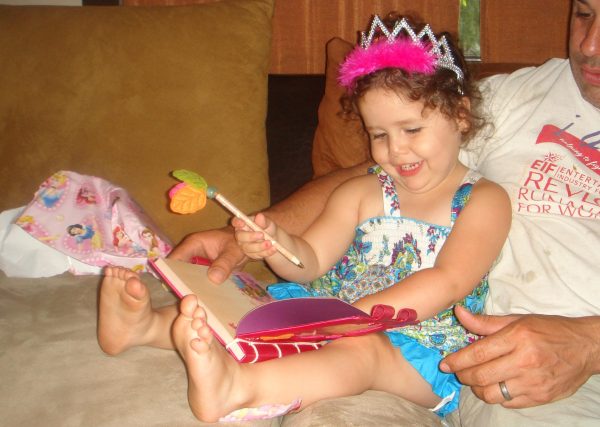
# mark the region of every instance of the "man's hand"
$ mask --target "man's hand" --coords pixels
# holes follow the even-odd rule
[[[486,337],[448,356],[441,362],[440,367],[444,372],[454,372],[462,383],[470,386],[475,395],[487,403],[499,403],[508,408],[520,408],[541,405],[570,396],[593,374],[597,373],[600,360],[600,317],[571,318],[558,316],[528,315],[494,316],[474,315],[457,305],[456,316],[470,332]],[[505,384],[513,400],[505,400],[498,385],[502,380]]]
[[[186,236],[179,245],[177,245],[169,255],[170,258],[186,261],[190,260],[196,256],[207,258],[212,261],[208,271],[208,278],[215,283],[220,284],[230,275],[232,271],[241,269],[249,259],[242,252],[234,238],[233,229],[230,227],[223,228],[198,232]]]

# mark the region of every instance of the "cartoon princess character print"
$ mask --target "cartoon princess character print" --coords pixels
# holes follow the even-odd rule
[[[152,258],[160,256],[161,252],[165,254],[170,252],[171,247],[167,244],[161,241],[151,229],[146,226],[140,233],[141,243],[147,251],[148,258]]]
[[[69,181],[67,175],[62,171],[54,174],[42,183],[36,194],[35,198],[37,204],[46,209],[52,210],[60,206],[65,196]]]
[[[16,219],[16,225],[20,227],[29,234],[39,240],[51,246],[54,246],[54,241],[58,239],[59,236],[57,235],[52,236],[42,225],[35,221],[34,217],[31,215],[23,215]]]
[[[94,216],[89,216],[80,223],[75,223],[66,227],[66,234],[63,241],[65,248],[71,252],[80,253],[91,253],[92,251],[101,249],[103,245],[102,233]]]
[[[97,196],[93,189],[88,186],[84,184],[80,188],[77,193],[76,198],[76,205],[81,206],[89,205],[93,205],[97,204]]]
[[[122,227],[118,225],[113,228],[113,245],[116,251],[126,255],[130,254],[134,252],[133,247],[133,243],[132,241],[122,228]]]
[[[141,256],[145,256],[146,251],[133,241],[129,236],[121,225],[116,225],[113,229],[112,235],[113,239],[113,245],[116,251],[117,252],[124,255],[129,255],[136,254]]]

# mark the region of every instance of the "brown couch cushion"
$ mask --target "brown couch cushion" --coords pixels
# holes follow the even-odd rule
[[[0,6],[0,57],[5,59],[0,76],[0,186],[3,195],[0,210],[20,206],[30,201],[39,184],[54,172],[62,169],[100,176],[126,188],[166,233],[176,241],[189,232],[225,225],[231,216],[215,203],[210,203],[198,215],[182,216],[168,212],[166,190],[176,182],[168,175],[172,169],[185,168],[197,171],[246,212],[268,206],[268,171],[264,123],[266,115],[267,77],[271,30],[272,0],[224,0],[204,5],[175,7],[43,7]]]
[[[337,82],[338,70],[340,64],[353,47],[351,43],[339,38],[333,38],[326,45],[326,75],[325,92],[318,109],[318,125],[314,135],[312,158],[314,176],[318,177],[336,169],[353,166],[366,160],[369,156],[369,145],[367,136],[359,119],[350,121],[339,115],[341,108],[339,100],[345,90]]]

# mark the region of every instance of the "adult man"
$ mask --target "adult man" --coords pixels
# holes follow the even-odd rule
[[[471,156],[483,174],[504,186],[511,194],[514,217],[508,242],[491,280],[492,290],[487,311],[494,314],[531,313],[547,314],[555,317],[532,315],[520,317],[490,318],[475,327],[467,316],[461,319],[467,327],[490,336],[460,354],[455,354],[446,359],[447,367],[456,372],[463,383],[469,385],[476,396],[488,403],[500,403],[507,408],[529,407],[559,400],[576,393],[571,398],[534,410],[508,412],[484,405],[466,393],[461,408],[461,421],[474,425],[504,421],[509,425],[520,423],[531,425],[532,418],[553,424],[567,413],[584,417],[583,423],[597,423],[600,416],[600,379],[597,375],[600,368],[599,342],[600,310],[597,245],[600,233],[598,197],[600,193],[600,154],[596,148],[600,140],[600,0],[579,0],[573,2],[569,46],[569,61],[552,61],[538,68],[488,80],[486,96],[495,127],[494,136],[480,152]]]
[[[570,29],[569,60],[554,60],[534,69],[524,69],[510,75],[492,77],[483,84],[486,103],[494,125],[493,136],[465,155],[465,160],[482,171],[486,177],[503,185],[511,196],[513,204],[513,225],[502,255],[490,276],[491,294],[487,310],[491,317],[475,317],[461,310],[457,314],[466,327],[487,337],[446,358],[440,369],[456,372],[460,380],[472,390],[461,397],[460,422],[464,425],[593,425],[600,421],[600,330],[600,281],[597,276],[600,254],[597,249],[600,233],[600,153],[596,148],[600,143],[600,0],[573,0]],[[359,165],[308,184],[287,200],[271,208],[267,213],[291,232],[301,232],[312,220],[333,188],[349,177],[364,173],[366,165]],[[229,231],[214,230],[189,236],[173,253],[173,257],[187,259],[195,254],[215,259],[209,276],[218,283],[234,268],[243,264],[244,260]],[[137,337],[120,347],[104,338],[100,327],[99,340],[104,349],[113,354],[133,344],[151,344],[168,346],[168,342]],[[140,288],[126,290],[126,298],[142,301],[146,291]],[[159,323],[166,326],[175,317],[171,311],[163,311]],[[109,303],[107,297],[99,319],[102,324]]]

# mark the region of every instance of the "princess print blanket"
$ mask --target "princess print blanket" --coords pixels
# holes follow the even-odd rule
[[[68,269],[77,274],[82,273],[99,272],[99,268],[109,265],[116,265],[130,268],[136,271],[147,271],[147,258],[167,255],[171,249],[169,241],[158,229],[137,203],[130,197],[126,190],[98,177],[83,175],[68,171],[59,171],[48,178],[41,184],[33,199],[17,216],[13,225],[26,233],[5,232],[2,249],[0,255],[3,259],[2,265],[7,263],[6,245],[11,247],[12,256],[21,259],[27,254],[19,253],[19,247],[32,247],[31,243],[20,246],[15,240],[34,238],[52,251],[58,251],[61,255],[79,262],[70,262]],[[35,253],[42,257],[45,252],[38,247]],[[90,269],[85,266],[98,267]]]

